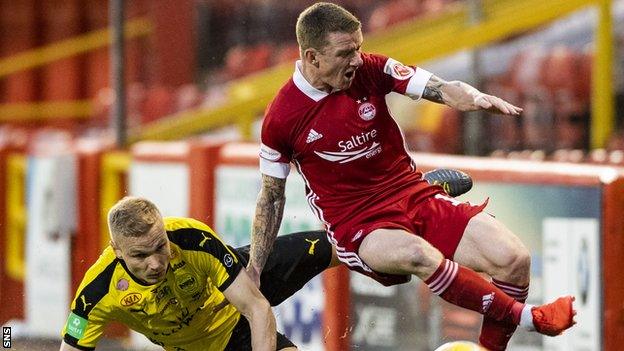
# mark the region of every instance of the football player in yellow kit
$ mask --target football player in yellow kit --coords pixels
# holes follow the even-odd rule
[[[284,335],[276,332],[275,321],[270,306],[281,302],[330,265],[332,251],[323,231],[305,232],[284,236],[277,245],[285,248],[276,250],[280,257],[273,260],[273,270],[264,277],[267,281],[261,293],[243,271],[249,249],[243,248],[236,250],[227,246],[211,228],[199,221],[188,218],[163,218],[154,204],[144,198],[126,197],[118,202],[109,212],[110,246],[106,248],[96,263],[87,271],[72,303],[69,317],[63,332],[62,350],[94,350],[107,322],[119,321],[168,350],[280,350],[296,349]],[[316,242],[315,250],[310,250],[310,242]],[[280,282],[272,285],[271,280]]]

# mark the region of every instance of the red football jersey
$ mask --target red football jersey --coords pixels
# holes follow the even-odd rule
[[[289,162],[293,162],[305,181],[308,201],[313,211],[328,227],[330,235],[334,227],[363,211],[372,211],[407,195],[421,193],[423,198],[438,192],[437,187],[430,187],[422,178],[407,151],[401,130],[391,115],[386,104],[385,95],[393,91],[409,96],[413,99],[419,99],[431,74],[424,69],[403,65],[395,60],[379,55],[362,53],[363,64],[357,71],[349,89],[328,93],[318,90],[308,83],[300,71],[300,61],[296,65],[294,75],[281,89],[267,109],[261,133],[260,169],[263,174],[285,179],[290,169]]]

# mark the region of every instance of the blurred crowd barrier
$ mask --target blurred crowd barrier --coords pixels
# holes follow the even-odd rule
[[[127,127],[132,131],[186,111],[215,109],[232,99],[229,88],[238,80],[283,64],[292,63],[299,55],[294,33],[297,14],[311,2],[305,0],[287,1],[200,1],[182,0],[177,2],[137,0],[126,4],[126,17],[133,33],[126,42]],[[115,94],[110,87],[110,61],[105,32],[108,6],[106,1],[49,1],[40,9],[35,0],[4,2],[0,23],[3,33],[18,33],[18,37],[0,36],[0,50],[6,59],[0,62],[2,101],[8,104],[0,109],[0,122],[27,128],[63,127],[74,135],[99,134],[109,129]],[[589,10],[560,27],[555,46],[541,42],[538,36],[534,46],[527,46],[520,50],[500,50],[496,64],[484,63],[483,90],[507,99],[525,109],[522,118],[488,117],[486,124],[487,145],[484,149],[497,155],[510,154],[512,158],[526,150],[543,152],[546,159],[557,159],[563,150],[589,150],[590,126],[590,85],[594,50],[587,38],[595,24],[585,18],[593,16]],[[465,148],[463,116],[454,111],[430,104],[422,104],[429,105],[412,110],[401,124],[409,146],[416,151],[462,154]],[[427,20],[455,10],[466,3],[455,0],[342,0],[338,2],[360,17],[366,34],[382,32],[408,21]],[[621,23],[624,2],[614,1],[615,66],[614,84],[617,96],[616,129],[605,148],[607,152],[624,149],[624,134],[621,120],[624,113],[624,78],[622,69],[624,33]],[[68,103],[65,110],[55,105],[39,105],[35,102]],[[239,133],[238,138],[257,138],[257,133]],[[435,71],[446,79],[456,79],[455,74]],[[41,66],[27,61],[37,61],[40,56],[49,58]],[[492,73],[490,66],[505,66],[504,71]],[[524,35],[505,40],[510,43]],[[74,55],[62,56],[73,50]]]
[[[115,201],[127,194],[148,197],[158,205],[165,216],[190,216],[206,222],[234,246],[247,244],[260,182],[257,143],[227,142],[209,137],[177,142],[139,142],[127,151],[117,150],[104,138],[76,138],[66,131],[47,129],[33,133],[16,129],[3,131],[0,141],[0,323],[15,327],[13,336],[57,338],[67,315],[70,299],[82,276],[108,242],[105,214]],[[529,248],[533,256],[529,302],[540,303],[560,294],[575,294],[578,304],[578,325],[563,337],[552,339],[521,332],[513,341],[517,347],[554,350],[614,350],[624,342],[624,329],[618,317],[624,295],[624,282],[619,277],[618,263],[624,252],[624,204],[624,168],[619,164],[596,164],[546,161],[539,158],[525,159],[486,158],[413,153],[414,161],[424,170],[442,167],[463,169],[475,178],[474,189],[462,197],[461,201],[482,202],[489,196],[490,204],[487,210],[509,226]],[[276,310],[279,327],[301,347],[317,350],[416,350],[429,350],[447,340],[476,339],[479,323],[478,316],[436,300],[420,282],[386,288],[341,267],[327,272],[310,283]],[[287,203],[280,234],[322,227],[307,206],[302,178],[293,174],[286,187]],[[113,337],[126,337],[127,331],[117,326],[107,333]]]

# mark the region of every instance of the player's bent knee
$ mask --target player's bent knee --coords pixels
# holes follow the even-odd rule
[[[435,270],[439,264],[444,259],[441,253],[423,239],[419,237],[414,237],[419,240],[415,240],[403,249],[407,251],[406,259],[403,263],[406,267],[409,270],[418,276],[428,276],[432,270]]]

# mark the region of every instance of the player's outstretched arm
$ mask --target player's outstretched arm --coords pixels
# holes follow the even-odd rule
[[[254,283],[258,286],[260,285],[260,275],[268,257],[271,251],[281,223],[285,201],[285,197],[284,193],[285,189],[286,179],[282,179],[262,174],[262,186],[257,201],[254,219],[252,225],[251,238],[250,259],[247,268],[247,272]]]
[[[252,350],[256,351],[261,350],[268,350],[272,351],[276,349],[276,322],[269,303],[244,271],[240,271],[236,278],[232,283],[223,293],[226,298],[242,315],[246,317],[249,323],[252,337]]]
[[[80,350],[72,346],[67,344],[63,341],[60,347],[60,351],[80,351]]]
[[[422,96],[424,99],[435,102],[445,104],[461,111],[466,111],[485,110],[489,112],[500,114],[517,116],[523,111],[522,108],[513,105],[497,97],[483,93],[466,83],[459,81],[446,81],[434,75],[432,75],[425,87]]]

